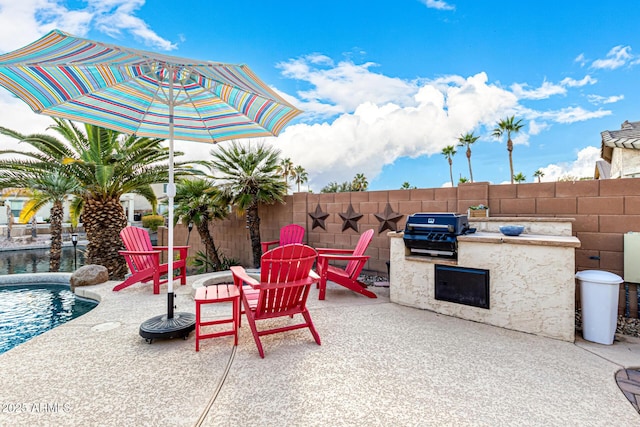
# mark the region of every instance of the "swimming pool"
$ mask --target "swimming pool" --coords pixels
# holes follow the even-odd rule
[[[70,291],[69,285],[48,283],[32,284],[0,285],[0,354],[5,352],[18,345],[59,325],[69,321],[88,312],[97,305],[96,301],[80,298]]]

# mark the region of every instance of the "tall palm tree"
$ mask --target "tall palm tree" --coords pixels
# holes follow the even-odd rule
[[[417,187],[416,186],[412,186],[408,181],[405,181],[400,188],[400,189],[404,190],[417,189]]]
[[[210,163],[214,178],[220,185],[221,190],[240,211],[245,213],[251,241],[254,266],[259,267],[262,253],[260,235],[260,219],[258,213],[259,203],[271,204],[277,201],[283,202],[283,197],[287,192],[287,186],[281,178],[278,165],[280,151],[262,143],[255,145],[250,144],[243,145],[236,141],[232,141],[230,145],[218,145],[210,152],[213,157]]]
[[[366,177],[363,173],[357,173],[354,178],[351,184],[351,190],[349,191],[366,191],[368,187],[368,181]]]
[[[23,135],[8,129],[0,128],[0,133],[20,140],[34,147],[35,152],[12,150],[6,151],[24,156],[42,168],[58,168],[69,178],[77,182],[79,188],[73,194],[78,197],[72,207],[74,214],[82,216],[88,242],[85,255],[88,264],[98,264],[107,267],[110,279],[122,279],[128,270],[124,258],[117,252],[123,248],[119,233],[128,223],[119,197],[125,193],[134,193],[142,195],[153,204],[157,201],[150,184],[168,181],[168,166],[160,163],[168,160],[169,153],[162,145],[162,139],[140,138],[92,125],[84,125],[84,132],[73,123],[60,119],[54,119],[55,124],[49,128],[60,135],[64,141],[46,134]],[[191,171],[184,170],[184,163],[176,163],[176,177]]]
[[[33,167],[32,161],[24,160],[1,160],[0,165],[0,186],[30,189],[29,197],[20,214],[20,222],[29,222],[39,210],[47,204],[51,203],[50,214],[50,231],[51,237],[49,271],[54,272],[59,272],[62,247],[62,237],[64,213],[64,202],[68,195],[77,192],[78,183],[73,179],[65,175],[52,164],[49,168]]]
[[[466,156],[467,156],[470,175],[470,182],[474,182],[473,177],[471,162],[471,145],[477,141],[481,137],[477,136],[474,136],[473,132],[469,133],[464,134],[466,135],[461,135],[458,139],[459,143],[458,146],[462,147],[466,147]]]
[[[308,174],[303,166],[295,166],[293,169],[292,174],[294,182],[297,184],[298,193],[302,190],[300,188],[301,184],[306,183],[308,180]]]
[[[543,172],[539,169],[533,173],[533,177],[537,178],[538,183],[542,182],[541,181],[541,178],[544,177],[544,172]]]
[[[492,136],[500,138],[505,132],[507,135],[507,148],[509,155],[510,174],[511,180],[511,184],[515,183],[514,182],[514,173],[512,156],[513,148],[513,143],[511,139],[511,134],[519,132],[519,130],[525,125],[521,124],[522,118],[514,122],[516,116],[512,116],[504,119],[498,122],[496,127],[493,131]]]
[[[222,265],[214,239],[210,231],[211,222],[214,220],[223,219],[227,216],[227,201],[222,198],[220,193],[214,186],[213,182],[207,179],[198,178],[194,179],[185,179],[180,181],[177,186],[177,190],[175,198],[175,221],[182,220],[183,223],[194,223],[201,239],[205,246],[207,255],[211,261],[214,271],[219,271]]]
[[[520,172],[514,176],[513,177],[513,181],[514,181],[519,184],[526,181],[526,176],[521,173],[523,172]]]
[[[286,158],[281,160],[278,166],[278,173],[283,177],[285,185],[288,187],[290,178],[293,175],[294,165],[290,158]]]
[[[444,148],[443,148],[441,153],[445,156],[448,162],[450,171],[450,179],[452,187],[454,186],[453,176],[452,171],[452,159],[453,157],[456,153],[455,147],[450,145]]]

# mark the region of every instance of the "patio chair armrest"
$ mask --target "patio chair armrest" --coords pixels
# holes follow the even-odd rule
[[[129,251],[124,250],[120,251],[117,251],[122,255],[158,255],[162,252],[158,250],[148,251]]]
[[[321,258],[322,259],[329,261],[334,260],[347,260],[351,261],[356,260],[367,260],[371,257],[370,256],[364,255],[359,256],[351,255],[325,254],[319,254],[318,256],[319,262]]]
[[[230,269],[236,285],[237,286],[241,287],[243,282],[253,287],[261,282],[248,275],[244,268],[240,266],[231,266]]]
[[[269,246],[274,245],[279,245],[279,240],[274,240],[272,241],[262,241],[261,244],[262,251],[263,253],[268,251],[269,250]]]
[[[351,254],[355,251],[352,249],[343,249],[323,248],[316,248],[316,250],[319,255],[326,254]]]
[[[174,245],[173,250],[188,250],[190,246],[175,246]],[[159,250],[168,251],[168,246],[153,246],[154,249]]]
[[[258,283],[255,285],[250,285],[255,289],[259,290],[260,289],[279,288],[294,287],[298,287],[302,285],[310,285],[315,283],[318,279],[315,278],[315,274],[313,277],[311,274],[307,277],[293,282],[283,283]]]

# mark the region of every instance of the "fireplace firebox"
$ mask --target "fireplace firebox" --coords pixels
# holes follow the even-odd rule
[[[482,308],[490,309],[489,278],[489,270],[435,264],[435,299]]]

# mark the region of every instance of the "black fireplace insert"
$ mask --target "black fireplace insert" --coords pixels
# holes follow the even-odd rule
[[[490,308],[489,279],[489,270],[442,265],[435,264],[435,299],[488,309]]]

